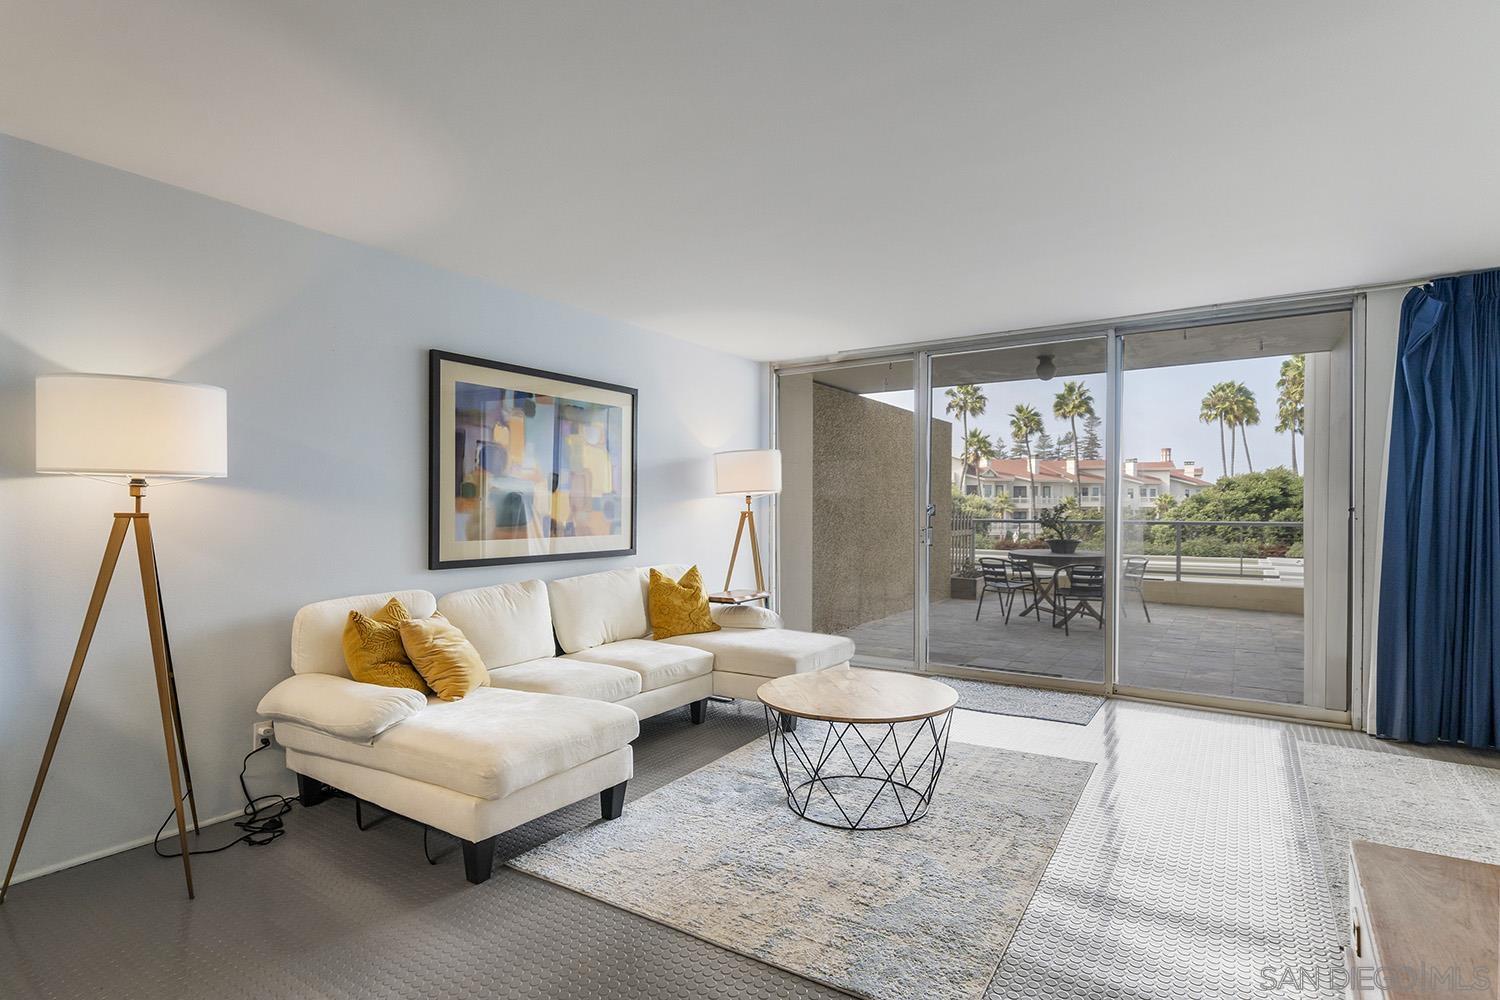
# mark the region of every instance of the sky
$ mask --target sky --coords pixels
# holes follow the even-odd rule
[[[1257,398],[1262,423],[1247,429],[1254,469],[1260,470],[1277,465],[1290,465],[1290,436],[1276,433],[1276,384],[1284,358],[1280,356],[1125,372],[1122,407],[1122,457],[1157,461],[1161,448],[1169,446],[1178,465],[1189,459],[1205,467],[1209,479],[1222,474],[1218,426],[1202,424],[1198,418],[1202,397],[1214,383],[1229,380],[1244,382]],[[1057,378],[1045,383],[1038,380],[983,385],[988,401],[986,412],[969,424],[1011,444],[1008,415],[1019,402],[1031,405],[1042,414],[1047,431],[1056,439],[1069,430],[1067,423],[1052,416],[1052,401],[1066,379]],[[1097,411],[1103,416],[1106,377],[1102,374],[1077,378],[1091,389]],[[870,394],[871,398],[910,409],[913,394],[909,391]],[[934,393],[934,417],[953,420],[942,411],[947,401],[941,388]],[[1245,471],[1242,443],[1235,471]],[[959,453],[961,432],[955,429],[953,453]],[[1300,468],[1303,441],[1297,441]]]

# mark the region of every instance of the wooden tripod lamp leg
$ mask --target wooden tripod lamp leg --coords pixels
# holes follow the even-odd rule
[[[131,514],[116,514],[73,658],[29,801],[0,892],[0,905],[4,902],[10,884],[62,730],[99,617],[131,520]]]
[[[161,617],[167,676],[172,714],[178,751],[182,766],[184,794],[190,808],[194,835],[198,835],[200,831],[192,780],[182,721],[172,656],[159,575],[158,572],[156,589],[158,606],[161,610]],[[155,563],[153,537],[153,564]]]
[[[194,898],[194,894],[178,757],[178,737],[174,729],[174,714],[172,700],[172,686],[168,674],[166,644],[153,542],[148,514],[134,514],[134,520],[142,585],[156,677],[162,723],[184,874],[189,899]]]
[[[726,592],[730,590],[733,573],[746,523],[747,511],[741,511],[739,521],[724,588]],[[754,537],[752,531],[752,547],[754,544]]]
[[[748,510],[742,515],[748,525],[756,584],[757,592],[765,592],[765,586],[755,523],[752,511]]]

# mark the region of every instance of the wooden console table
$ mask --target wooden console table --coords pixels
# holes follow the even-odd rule
[[[1351,846],[1349,865],[1349,943],[1346,952],[1350,996],[1358,1000],[1490,1000],[1500,997],[1500,866],[1356,840]]]

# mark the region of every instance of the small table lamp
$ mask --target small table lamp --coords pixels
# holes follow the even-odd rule
[[[48,771],[126,535],[134,529],[185,879],[189,898],[194,897],[183,804],[191,805],[194,833],[199,829],[166,628],[149,515],[140,509],[148,482],[227,477],[227,398],[223,388],[150,378],[89,374],[40,376],[36,381],[36,468],[39,473],[64,473],[122,482],[133,499],[133,511],[116,513],[72,663],[0,894],[3,904]]]
[[[724,590],[728,592],[741,540],[748,525],[757,592],[765,592],[765,586],[751,501],[755,495],[778,494],[781,490],[781,453],[774,449],[756,449],[715,453],[715,489],[719,495],[744,495],[746,508],[741,511]]]

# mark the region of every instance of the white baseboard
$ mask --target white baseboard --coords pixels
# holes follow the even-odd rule
[[[20,872],[11,880],[13,885],[150,844],[154,841],[151,834],[120,844],[105,848],[71,859],[40,868]],[[228,820],[242,818],[244,814],[242,809],[237,809],[231,812],[205,819],[200,819],[199,828],[203,829]]]

